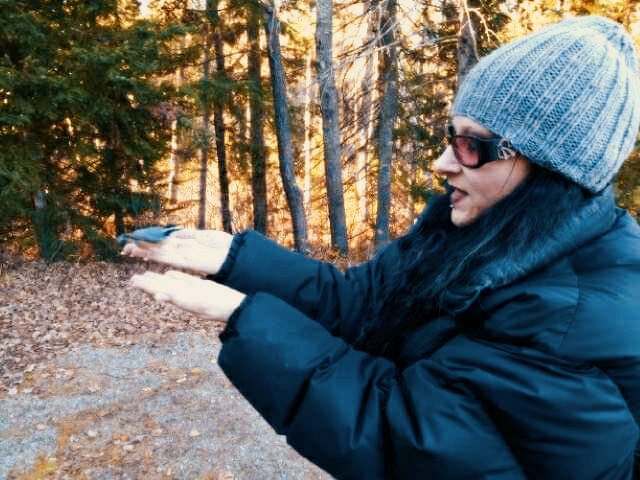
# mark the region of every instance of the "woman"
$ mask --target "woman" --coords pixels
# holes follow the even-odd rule
[[[637,60],[631,40],[618,24],[597,16],[565,20],[507,45],[481,60],[467,76],[454,99],[448,146],[434,167],[448,182],[448,193],[432,201],[413,229],[370,261],[341,273],[331,266],[286,251],[253,231],[232,236],[212,231],[179,231],[155,247],[125,246],[124,253],[210,274],[207,280],[177,272],[134,276],[132,285],[205,317],[227,320],[219,363],[230,379],[279,434],[285,434],[293,447],[337,478],[462,478],[627,479],[639,475],[640,367],[640,227],[627,213],[615,207],[610,183],[636,141],[640,118],[640,91]]]

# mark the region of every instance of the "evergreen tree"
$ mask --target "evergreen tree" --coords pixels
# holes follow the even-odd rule
[[[0,221],[0,228],[5,237],[19,230],[25,238],[36,239],[42,255],[51,261],[69,252],[79,231],[101,255],[113,254],[114,246],[105,235],[102,227],[109,218],[114,219],[117,232],[125,230],[127,219],[158,202],[153,190],[154,165],[162,156],[168,144],[169,126],[162,107],[170,100],[171,88],[154,81],[154,76],[166,73],[171,66],[163,51],[180,31],[174,28],[159,30],[148,22],[136,20],[137,3],[103,0],[58,2],[45,0],[25,2],[2,0],[3,17],[0,21],[0,96],[0,210],[7,212]]]

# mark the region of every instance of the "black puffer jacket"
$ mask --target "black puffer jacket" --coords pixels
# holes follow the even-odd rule
[[[252,231],[238,236],[217,279],[250,295],[229,320],[218,362],[234,384],[279,434],[284,434],[295,449],[338,478],[368,479],[399,478],[478,479],[482,478],[601,479],[632,479],[639,435],[640,407],[640,228],[630,216],[614,207],[611,194],[595,197],[589,206],[546,243],[548,248],[533,252],[526,258],[498,258],[488,273],[487,281],[462,308],[462,314],[474,317],[473,328],[463,328],[449,316],[429,320],[408,338],[395,360],[373,356],[353,345],[363,328],[375,327],[381,281],[399,259],[394,243],[371,261],[344,272],[286,250]]]

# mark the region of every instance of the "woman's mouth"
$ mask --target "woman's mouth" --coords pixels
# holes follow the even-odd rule
[[[461,201],[462,199],[468,195],[467,192],[464,191],[458,188],[454,187],[454,188],[450,195],[450,200],[452,205],[454,205]]]

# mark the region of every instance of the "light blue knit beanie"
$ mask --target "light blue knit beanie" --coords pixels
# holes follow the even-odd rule
[[[469,72],[459,88],[452,109],[452,114],[470,117],[496,134],[511,141],[515,149],[536,164],[559,173],[592,192],[598,192],[609,184],[634,147],[640,124],[640,83],[637,58],[632,39],[621,25],[602,17],[588,16],[565,20],[507,44],[485,57]]]

